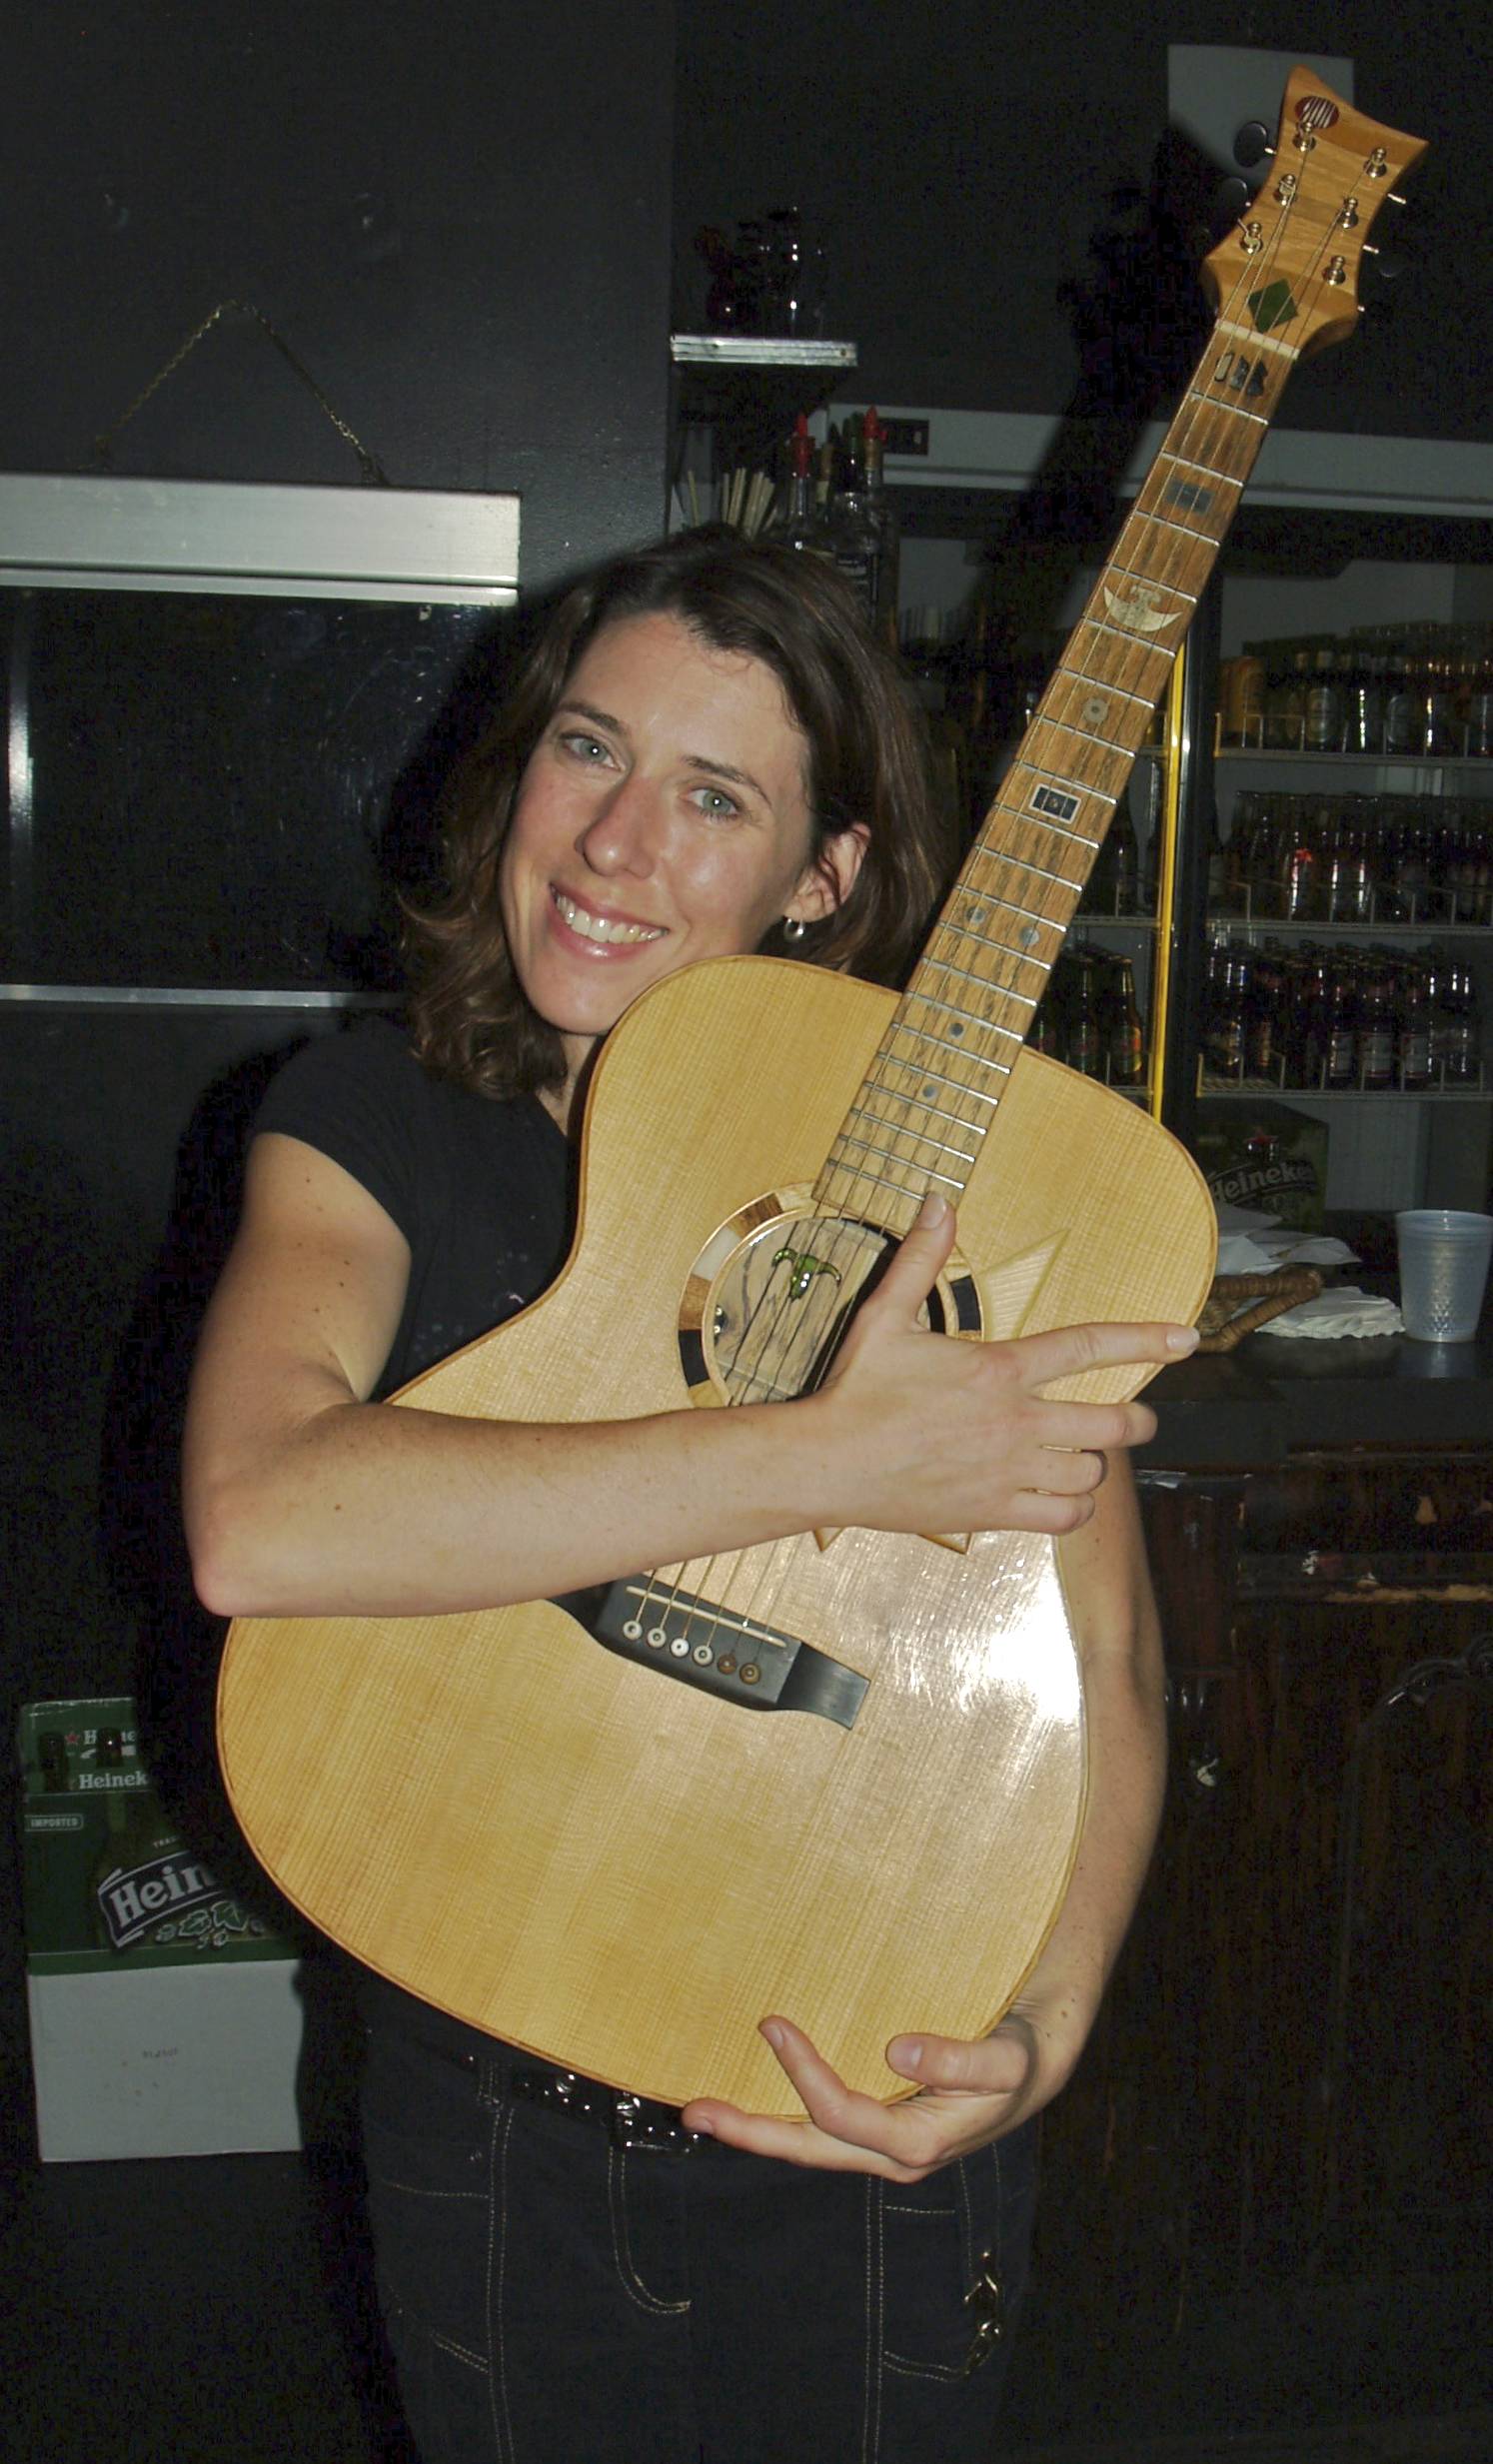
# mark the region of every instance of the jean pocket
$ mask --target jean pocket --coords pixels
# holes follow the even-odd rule
[[[1029,2125],[1009,2137],[941,2169],[916,2185],[885,2185],[881,2213],[883,2356],[889,2367],[939,2379],[956,2379],[1006,2350],[1025,2286],[1034,2200],[1034,2129]]]

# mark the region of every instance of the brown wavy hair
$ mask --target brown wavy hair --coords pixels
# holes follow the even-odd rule
[[[614,559],[569,592],[522,668],[510,697],[456,775],[444,813],[445,887],[437,897],[406,909],[405,943],[411,978],[409,1012],[415,1049],[430,1070],[491,1097],[537,1092],[564,1084],[566,1065],[560,1034],[532,1008],[513,968],[500,912],[498,868],[520,781],[580,659],[605,626],[646,615],[675,616],[713,648],[749,654],[774,671],[806,740],[813,858],[829,837],[858,822],[869,832],[864,859],[844,903],[790,945],[774,925],[761,949],[896,984],[920,945],[951,864],[952,838],[935,794],[920,713],[908,702],[893,661],[868,630],[853,593],[829,563],[711,526]]]

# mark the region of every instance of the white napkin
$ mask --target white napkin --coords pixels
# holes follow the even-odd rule
[[[1402,1332],[1404,1320],[1398,1307],[1385,1298],[1368,1294],[1355,1287],[1343,1287],[1325,1291],[1266,1322],[1257,1331],[1262,1334],[1333,1339],[1348,1336],[1377,1336]]]
[[[1225,1275],[1267,1273],[1289,1264],[1334,1265],[1356,1262],[1356,1254],[1343,1242],[1331,1236],[1277,1230],[1252,1234],[1225,1232],[1220,1239],[1216,1272]]]

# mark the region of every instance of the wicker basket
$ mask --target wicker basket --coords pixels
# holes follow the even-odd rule
[[[1271,1272],[1216,1276],[1198,1321],[1201,1336],[1199,1352],[1220,1353],[1231,1351],[1244,1336],[1289,1309],[1317,1295],[1324,1286],[1320,1271],[1306,1265]]]

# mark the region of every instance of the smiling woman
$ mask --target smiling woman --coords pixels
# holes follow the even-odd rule
[[[911,959],[952,861],[950,838],[931,789],[922,736],[890,662],[861,625],[853,598],[827,562],[758,546],[745,556],[736,534],[705,530],[615,562],[570,595],[487,736],[454,784],[447,817],[447,895],[409,920],[415,1046],[429,1069],[486,1093],[541,1092],[553,1106],[574,1076],[578,1056],[515,967],[505,850],[521,799],[558,812],[561,774],[597,767],[605,784],[588,795],[624,833],[612,852],[605,827],[596,842],[602,870],[573,842],[557,889],[584,917],[570,926],[594,946],[594,922],[669,928],[666,955],[629,970],[624,996],[691,957],[756,946],[892,983]],[[666,754],[679,762],[675,794],[707,835],[739,836],[756,852],[699,861],[720,896],[752,878],[748,902],[731,930],[699,911],[688,934],[638,890],[637,862],[664,859],[651,883],[662,899],[682,853],[679,834],[664,848],[657,808],[645,833],[632,802],[657,791]],[[774,878],[767,898],[768,842],[787,871],[795,855],[806,882]],[[785,916],[809,926],[803,937],[782,935]],[[805,833],[795,849],[784,832],[791,818]],[[576,1031],[598,1032],[599,1006]]]
[[[363,2110],[380,2290],[424,2464],[823,2464],[826,2457],[970,2464],[990,2451],[1002,2332],[1022,2287],[1033,2184],[1032,2119],[1077,2061],[1139,1886],[1155,1823],[1160,1768],[1160,1652],[1123,1453],[1155,1428],[1143,1405],[1047,1399],[1079,1369],[1160,1362],[1193,1339],[1159,1324],[1074,1327],[1008,1341],[946,1341],[923,1308],[953,1249],[950,1207],[927,1201],[815,1374],[697,1411],[681,1376],[676,1285],[668,1289],[667,1382],[643,1401],[624,1379],[618,1418],[569,1418],[555,1358],[509,1418],[492,1390],[455,1409],[408,1381],[527,1308],[529,1331],[573,1288],[598,1291],[581,1341],[563,1341],[583,1413],[599,1411],[595,1365],[645,1313],[628,1259],[561,1278],[576,1214],[581,1092],[591,1057],[637,995],[697,960],[765,949],[892,981],[906,968],[938,888],[944,854],[916,721],[845,586],[820,560],[701,533],[616,561],[567,598],[452,800],[446,894],[409,924],[414,981],[408,1030],[380,1019],[305,1048],[271,1087],[249,1158],[243,1224],[203,1332],[189,1414],[183,1493],[197,1585],[208,1605],[288,1644],[298,1710],[257,1715],[277,1770],[293,1736],[315,1776],[291,1794],[303,1835],[339,1769],[358,1774],[350,1858],[393,1894],[357,1951],[370,2046]],[[875,2032],[871,2092],[839,2075],[789,2011],[759,2010],[763,1960],[735,1960],[753,1995],[746,2021],[727,2001],[721,1926],[686,1927],[716,1961],[715,1984],[657,1994],[631,1923],[597,1966],[554,1900],[532,1909],[521,1885],[526,1854],[582,1880],[578,1807],[555,1783],[556,1733],[580,1734],[575,1763],[619,1862],[618,1765],[634,1768],[592,1679],[653,1689],[660,1673],[600,1653],[582,1595],[640,1573],[786,1547],[817,1566],[821,1533],[910,1535],[946,1532],[1063,1536],[1064,1645],[1082,1666],[1089,1790],[1066,1899],[1007,2016],[981,2037]],[[493,1955],[502,1917],[597,2015],[648,2002],[675,2039],[669,2108],[542,2060],[465,2019],[402,1955],[406,1931],[451,1933],[464,1975]],[[821,978],[733,967],[659,994],[619,1033],[597,1082],[598,1123],[633,1041],[683,996],[710,1004],[687,1055],[714,1041],[722,1099],[700,1092],[695,1144],[714,1122],[740,1171],[737,1085],[774,1065],[724,1031],[722,978],[768,975],[777,1006]],[[747,2045],[788,2105],[753,2113],[712,2094],[684,2022],[690,2001]],[[364,1849],[369,1761],[349,1740],[352,1695],[420,1776],[414,1831],[400,1831],[378,1782],[381,1855]],[[937,1809],[958,1901],[978,1910],[980,2014],[991,1951],[958,1788]],[[662,1203],[684,1265],[733,1213],[713,1179]],[[434,1848],[433,1805],[475,1737],[476,1795],[454,1786],[466,1900]],[[434,1783],[381,1679],[375,1626],[409,1672],[442,1777]],[[744,1749],[756,1718],[727,1738],[735,1785],[781,1805]],[[688,1828],[687,1864],[726,1835],[719,1794]],[[244,1659],[241,1628],[222,1697],[228,1777]],[[647,1693],[641,1761],[679,1775]],[[501,1737],[453,1712],[455,1671],[476,1688]],[[809,1027],[775,1062],[788,1093],[816,1056]],[[1004,1800],[983,1730],[972,1738],[978,1788]],[[751,1858],[732,1856],[727,1897],[753,1901]],[[633,1844],[656,1901],[656,1833],[642,1825]],[[812,1980],[827,1993],[843,1969],[838,1938]],[[880,1750],[877,1812],[904,1765]],[[510,1606],[510,1644],[494,1648],[488,1611]],[[925,1613],[930,1651],[950,1650],[946,1621]],[[566,1628],[553,1685],[539,1646]],[[472,1850],[497,1840],[496,1888]],[[814,1877],[777,1846],[795,1892]],[[497,1792],[490,1741],[519,1793]]]
[[[781,918],[818,923],[844,900],[859,867],[867,832],[859,823],[822,835],[816,856],[808,801],[809,747],[772,669],[746,653],[716,649],[678,616],[663,614],[619,619],[592,638],[523,774],[499,865],[500,902],[508,946],[524,994],[537,1015],[560,1032],[567,1061],[567,1082],[543,1097],[563,1123],[594,1043],[648,984],[694,960],[753,951]]]

